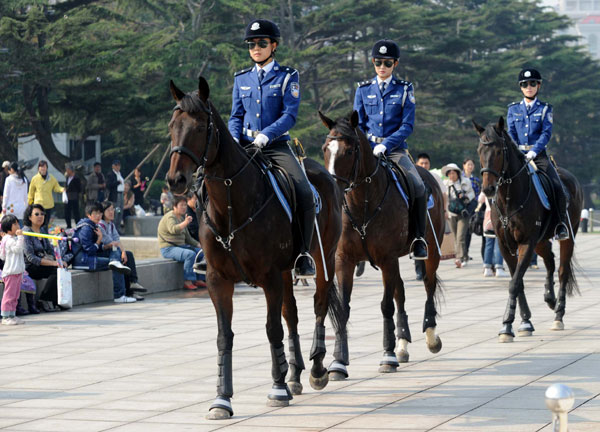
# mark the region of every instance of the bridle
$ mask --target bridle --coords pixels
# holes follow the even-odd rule
[[[175,152],[180,155],[183,154],[190,158],[195,164],[197,169],[203,168],[207,161],[206,157],[208,149],[212,142],[214,136],[218,134],[218,131],[214,128],[213,115],[212,111],[210,108],[210,101],[207,101],[209,106],[205,105],[200,99],[202,111],[208,115],[208,121],[207,132],[208,140],[201,158],[199,158],[190,150],[184,146],[176,146],[171,148],[169,156],[170,159]],[[182,110],[182,109],[179,103],[173,108],[173,112]],[[213,129],[217,132],[213,134]]]
[[[508,160],[508,147],[504,130],[501,135],[502,141],[502,150],[503,158],[500,173],[491,168],[482,168],[479,174],[489,173],[498,178],[493,198],[491,200],[496,210],[504,232],[506,246],[512,256],[516,256],[517,249],[511,250],[508,246],[508,226],[510,219],[524,209],[525,205],[529,200],[531,194],[532,184],[531,173],[527,170],[529,185],[527,195],[518,207],[510,213],[505,216],[498,205],[498,194],[501,186],[508,185],[505,198],[506,204],[506,210],[508,210],[508,203],[510,199],[510,186],[515,178],[528,166],[526,160],[513,176],[509,176],[508,169],[510,168]],[[479,141],[480,145],[492,145],[497,141],[485,141],[480,137]]]
[[[327,139],[336,140],[343,139],[347,141],[354,141],[354,157],[351,174],[351,180],[337,175],[331,175],[336,179],[348,185],[344,190],[343,201],[343,209],[347,216],[354,230],[359,234],[363,248],[372,267],[379,270],[370,254],[366,243],[367,229],[369,225],[381,210],[390,189],[391,182],[388,178],[386,189],[382,198],[372,215],[368,217],[369,192],[368,188],[372,184],[372,180],[378,172],[380,166],[385,163],[385,156],[382,152],[378,157],[375,169],[372,173],[358,181],[358,171],[359,163],[361,159],[360,144],[359,138],[355,130],[355,136],[340,135],[336,136],[332,135],[327,135]],[[350,210],[346,197],[346,195],[364,184],[366,185],[363,215],[363,220],[362,224],[357,223]]]

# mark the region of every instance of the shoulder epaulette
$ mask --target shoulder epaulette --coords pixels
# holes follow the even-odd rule
[[[520,104],[520,101],[516,101],[518,102],[513,102],[507,105],[509,107]]]
[[[412,86],[412,83],[411,82],[399,79],[396,79],[396,82],[401,85]]]
[[[280,70],[290,74],[291,75],[298,72],[297,70],[291,67],[285,66],[280,66]]]
[[[252,70],[254,68],[252,67],[245,69],[239,71],[234,74],[234,76],[237,76],[248,72]]]
[[[358,87],[362,87],[368,85],[370,85],[372,82],[372,80],[366,80],[364,81],[358,82],[357,85]]]

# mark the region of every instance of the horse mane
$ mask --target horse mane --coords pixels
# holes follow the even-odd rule
[[[503,139],[509,147],[512,147],[513,152],[522,163],[525,159],[525,155],[519,150],[517,145],[505,129],[503,129],[501,135],[496,131],[495,124],[489,123],[486,127],[484,132],[481,137],[482,143],[485,144],[489,144],[502,141]]]
[[[340,118],[336,120],[334,128],[344,136],[347,137],[352,138],[356,137],[358,140],[358,135],[355,129],[351,126],[350,119],[351,113],[348,115]]]
[[[190,114],[194,114],[207,111],[206,105],[200,98],[198,94],[198,90],[185,94],[183,98],[179,102],[179,106],[181,110],[185,112]]]

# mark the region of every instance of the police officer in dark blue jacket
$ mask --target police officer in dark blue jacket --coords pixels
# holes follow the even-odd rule
[[[306,176],[288,143],[290,139],[289,130],[295,125],[300,99],[299,77],[296,69],[279,65],[273,58],[280,38],[280,31],[276,24],[268,20],[260,19],[251,22],[246,29],[245,38],[254,66],[236,73],[233,88],[231,116],[228,125],[233,138],[243,146],[254,145],[262,150],[263,154],[286,171],[291,177],[295,187],[297,200],[297,218],[302,236],[301,253],[295,264],[295,273],[297,278],[310,278],[315,276],[314,263],[309,253],[313,234],[315,218],[315,208],[313,194]]]
[[[555,168],[547,156],[546,147],[551,137],[553,124],[552,105],[539,101],[537,97],[543,78],[538,70],[527,68],[520,71],[518,79],[520,88],[524,96],[523,100],[509,105],[507,117],[508,133],[521,150],[525,153],[528,160],[533,160],[538,168],[548,175],[554,187],[556,200],[556,205],[559,216],[559,222],[555,229],[555,235],[559,241],[570,238],[566,224],[566,198],[562,184]]]
[[[360,83],[355,95],[354,108],[359,114],[359,126],[367,136],[373,149],[373,154],[377,156],[382,153],[405,169],[410,177],[415,189],[416,225],[416,237],[412,246],[414,259],[423,260],[427,258],[427,248],[425,240],[426,214],[427,209],[426,190],[424,184],[407,152],[407,144],[406,140],[412,132],[415,118],[415,101],[413,85],[409,82],[393,77],[393,70],[398,64],[400,50],[397,44],[390,40],[380,40],[372,47],[372,59],[377,77]]]

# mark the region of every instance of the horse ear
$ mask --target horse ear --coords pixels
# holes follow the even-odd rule
[[[198,94],[201,100],[205,102],[208,100],[210,94],[210,90],[209,85],[205,78],[201,76],[198,77],[199,81]]]
[[[500,116],[500,117],[496,126],[498,132],[500,133],[504,130],[505,122],[503,116]]]
[[[323,123],[329,130],[333,129],[335,122],[326,116],[319,110],[318,113],[320,118]]]
[[[351,115],[350,118],[350,123],[353,129],[357,127],[358,125],[359,120],[358,116],[358,112],[354,110]]]
[[[178,102],[185,96],[185,93],[183,92],[178,88],[176,86],[172,80],[170,80],[170,91],[175,101]]]
[[[484,128],[480,125],[473,119],[472,118],[472,122],[473,124],[475,129],[478,133],[480,136],[485,130],[485,128]]]

